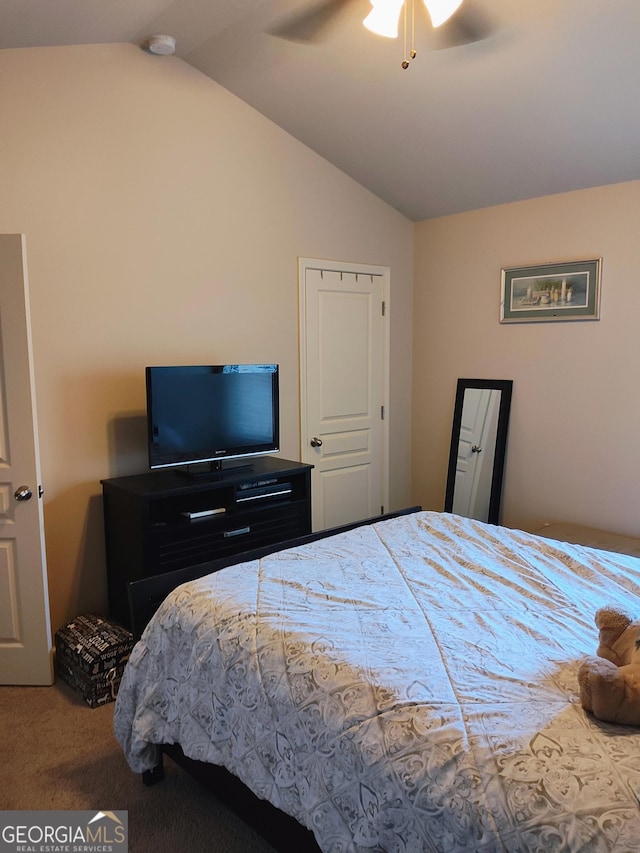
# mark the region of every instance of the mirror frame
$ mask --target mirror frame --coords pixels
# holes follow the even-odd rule
[[[488,523],[493,524],[499,523],[507,437],[513,382],[513,380],[458,379],[454,410],[444,509],[445,512],[452,512],[456,474],[456,468],[465,390],[469,388],[497,390],[502,391],[498,416],[495,453],[488,516]]]

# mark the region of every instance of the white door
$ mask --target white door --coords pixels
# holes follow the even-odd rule
[[[386,412],[388,388],[388,268],[300,259],[301,460],[315,465],[312,474],[312,514],[314,531],[379,515],[387,505],[387,445]]]
[[[47,685],[53,683],[53,662],[44,541],[31,344],[25,238],[21,235],[0,235],[0,684]]]
[[[494,462],[495,440],[499,407],[500,394],[489,389],[466,388],[462,411],[452,512],[467,517],[485,521],[488,517],[491,484]]]

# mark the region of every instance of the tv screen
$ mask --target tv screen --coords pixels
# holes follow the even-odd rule
[[[265,454],[279,450],[279,372],[276,364],[146,367],[148,444],[150,469],[171,467]]]

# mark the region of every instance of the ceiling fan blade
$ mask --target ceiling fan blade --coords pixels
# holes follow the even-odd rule
[[[309,43],[321,40],[331,26],[339,22],[342,13],[363,0],[316,0],[305,9],[298,10],[270,27],[267,32],[271,35],[291,41]],[[485,39],[494,31],[495,27],[488,14],[484,12],[474,0],[465,0],[451,18],[436,30],[437,36],[437,48],[443,49],[467,44]]]
[[[495,28],[494,24],[489,15],[478,6],[473,4],[472,0],[466,0],[451,18],[438,29],[438,41],[441,48],[455,47],[483,40],[490,36]]]
[[[350,4],[350,0],[321,0],[321,2],[316,2],[307,9],[293,14],[268,30],[269,34],[292,41],[309,42],[316,41],[322,38],[329,26],[334,23],[343,9]]]

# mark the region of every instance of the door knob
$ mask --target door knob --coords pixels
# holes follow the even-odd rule
[[[15,500],[20,502],[29,500],[32,496],[32,491],[30,487],[24,485],[18,487],[14,493]]]
[[[471,449],[473,453],[478,453],[482,452],[482,448],[481,447],[477,445],[473,445]]]
[[[310,442],[310,445],[315,448],[321,447],[323,443],[322,439],[321,439],[317,437],[313,437]]]

